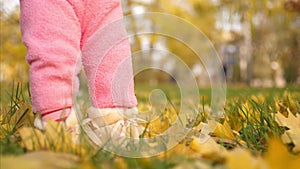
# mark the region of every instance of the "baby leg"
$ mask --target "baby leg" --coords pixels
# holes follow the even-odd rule
[[[83,32],[82,49],[82,58],[84,67],[88,78],[89,90],[93,107],[100,108],[131,108],[135,107],[137,103],[136,98],[134,93],[133,76],[130,45],[127,36],[123,21],[123,15],[120,2],[108,0],[104,0],[100,3],[97,1],[93,1],[85,7],[86,11],[86,16],[83,30],[86,30]]]
[[[131,56],[130,46],[123,22],[123,15],[120,2],[113,0],[105,0],[99,1],[93,0],[85,6],[86,11],[83,24],[82,41],[82,59],[88,81],[90,97],[91,97],[92,107],[87,110],[88,118],[84,119],[82,124],[91,140],[100,147],[109,141],[117,145],[123,142],[125,138],[133,135],[134,138],[138,138],[145,129],[138,125],[136,116],[138,112],[136,107],[137,101],[134,92],[133,74]],[[130,131],[129,136],[127,131]]]
[[[81,30],[79,21],[72,7],[68,1],[58,0],[46,0],[42,1],[32,0],[20,0],[21,10],[21,29],[23,37],[23,43],[27,46],[28,50],[26,58],[30,66],[30,88],[32,104],[32,110],[41,114],[43,120],[51,119],[59,121],[69,116],[72,104],[72,93],[77,91],[78,86],[76,65],[80,66],[78,60],[80,53],[80,48]]]

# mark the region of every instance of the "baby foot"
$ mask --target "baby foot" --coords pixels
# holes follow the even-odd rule
[[[138,141],[140,137],[145,131],[145,127],[142,126],[138,123],[146,123],[146,121],[142,119],[137,118],[138,112],[137,108],[106,108],[100,109],[91,107],[88,111],[88,118],[83,121],[82,126],[87,133],[91,141],[95,144],[101,147],[109,142],[116,146],[127,146],[126,138],[133,138],[134,142]]]

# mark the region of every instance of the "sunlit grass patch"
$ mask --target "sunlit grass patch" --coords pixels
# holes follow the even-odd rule
[[[184,140],[180,141],[178,145],[169,151],[152,158],[136,159],[124,158],[105,151],[101,149],[99,150],[92,146],[83,133],[80,137],[80,144],[75,144],[71,141],[73,137],[62,126],[54,122],[50,122],[45,131],[36,130],[33,126],[33,121],[36,115],[32,114],[27,87],[19,85],[12,85],[12,90],[8,91],[6,97],[9,102],[1,102],[0,127],[1,158],[6,159],[5,164],[10,165],[11,157],[19,159],[21,169],[23,160],[38,154],[53,159],[62,157],[70,160],[70,163],[65,164],[66,168],[172,168],[195,167],[218,168],[227,168],[231,169],[240,165],[247,165],[258,168],[281,166],[288,161],[291,169],[299,162],[299,143],[300,120],[298,120],[300,115],[300,92],[298,88],[294,88],[285,90],[281,89],[250,89],[246,93],[243,88],[238,90],[230,88],[228,94],[225,110],[225,114],[217,124],[216,130],[210,134],[211,138],[204,144],[199,142],[198,138],[203,126],[207,121],[208,112],[210,111],[209,102],[209,95],[202,96],[209,93],[210,89],[200,90],[202,94],[201,101],[195,110],[198,114],[197,119],[193,119],[188,126],[191,130],[187,135]],[[160,117],[151,122],[152,130],[152,135],[158,135],[163,132],[177,120],[180,100],[177,89],[175,91],[173,86],[162,86],[162,90],[167,92],[165,92],[168,99],[168,103]],[[148,100],[148,96],[153,88],[145,86],[135,90],[139,101],[138,109],[142,112],[149,111],[150,106]],[[274,158],[280,158],[284,159],[282,162],[274,160]],[[65,152],[73,157],[64,156]],[[42,165],[35,160],[36,165]],[[46,157],[39,159],[44,161]],[[236,164],[233,159],[237,159]],[[54,152],[54,155],[50,153],[47,152]]]

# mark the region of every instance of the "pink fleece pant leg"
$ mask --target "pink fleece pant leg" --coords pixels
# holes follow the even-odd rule
[[[89,87],[89,91],[91,98],[92,104],[94,107],[101,108],[128,107],[127,108],[135,107],[137,104],[136,98],[134,94],[133,75],[130,45],[124,25],[122,11],[120,3],[117,4],[103,19],[98,21],[90,30],[93,32],[84,42],[82,52],[83,65],[84,65],[88,79]]]
[[[53,0],[38,1],[34,0],[20,0],[21,10],[21,28],[24,44],[28,47],[27,60],[30,65],[30,88],[33,111],[41,113],[44,119],[52,119],[56,120],[67,117],[69,115],[72,104],[72,86],[77,86],[73,82],[75,72],[75,68],[80,54],[80,41],[81,35],[80,24],[74,11],[67,1]],[[68,110],[63,109],[68,108]]]
[[[102,34],[97,34],[104,28],[111,23],[122,18],[122,12],[120,2],[113,0],[104,0],[100,1],[94,0],[87,1],[83,0],[71,0],[67,1],[55,0],[36,1],[34,0],[21,0],[21,27],[24,44],[28,47],[27,60],[30,65],[30,88],[33,111],[41,113],[44,120],[49,119],[57,120],[68,116],[72,105],[72,96],[78,89],[78,81],[77,76],[80,65],[79,55],[82,49],[82,59],[87,74],[89,85],[89,90],[93,106],[100,108],[125,107],[133,107],[137,104],[133,88],[132,66],[130,56],[131,55],[128,40],[125,38],[126,32],[123,24],[119,24],[114,31],[109,31]],[[102,51],[107,51],[99,55]]]

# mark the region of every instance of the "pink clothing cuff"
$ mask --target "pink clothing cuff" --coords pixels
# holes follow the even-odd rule
[[[59,109],[44,113],[41,116],[43,121],[52,120],[58,121],[62,121],[64,120],[70,115],[71,111],[71,106],[67,107],[64,108],[60,109]]]

